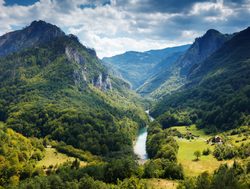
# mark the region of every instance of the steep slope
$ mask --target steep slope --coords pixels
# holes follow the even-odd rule
[[[156,65],[155,65],[153,74],[151,74],[147,80],[137,89],[137,92],[143,96],[147,96],[149,95],[161,86],[172,73],[170,68],[171,68],[174,63],[185,53],[183,52],[177,52],[168,56],[159,63]],[[168,89],[171,90],[173,86],[169,86]],[[169,80],[171,80],[170,77]],[[175,83],[172,84],[175,85]]]
[[[127,81],[131,84],[133,89],[136,89],[145,82],[146,78],[147,79],[156,72],[160,69],[156,66],[160,63],[161,67],[163,65],[162,60],[166,59],[165,60],[164,64],[171,64],[173,60],[174,60],[182,54],[189,46],[190,45],[186,45],[182,46],[170,48],[167,48],[159,50],[152,50],[144,52],[135,52],[133,51],[127,52],[123,54],[107,58],[103,58],[104,62],[111,67]]]
[[[41,140],[33,139],[35,138],[29,139],[15,132],[11,129],[6,128],[0,121],[0,179],[0,186],[2,189],[4,185],[11,184],[16,185],[20,180],[29,177],[36,172],[41,171],[37,168],[35,166],[38,160],[39,160],[43,157],[44,153],[43,154],[44,148]]]
[[[231,35],[226,35],[222,34],[216,30],[210,29],[201,37],[196,39],[195,41],[185,53],[182,57],[181,57],[174,63],[170,66],[154,75],[146,82],[148,86],[144,86],[138,91],[142,94],[150,95],[155,98],[161,97],[167,93],[170,93],[178,89],[185,84],[187,80],[187,76],[192,70],[195,66],[203,61],[224,44],[228,40],[231,38]],[[157,88],[151,91],[149,85],[157,86]]]
[[[37,45],[43,43],[45,43],[58,37],[64,36],[65,34],[61,29],[54,25],[45,22],[40,20],[41,21],[36,21],[32,22],[30,26],[20,30],[8,33],[0,37],[0,56],[3,56],[19,50],[22,49]]]
[[[249,28],[237,34],[230,40],[224,43],[222,47],[207,59],[192,69],[192,70],[188,75],[188,83],[180,90],[170,95],[166,95],[163,100],[158,103],[154,108],[153,113],[154,116],[159,116],[158,119],[165,123],[167,128],[171,123],[178,125],[178,120],[169,119],[171,116],[185,113],[186,117],[186,123],[196,122],[201,127],[205,127],[211,131],[215,131],[217,129],[224,130],[236,127],[242,125],[250,125],[250,108],[249,110],[250,104],[250,52],[250,28]],[[171,120],[172,123],[168,122]]]
[[[132,153],[132,140],[135,136],[138,127],[145,125],[148,118],[141,107],[133,102],[134,94],[127,87],[129,86],[124,81],[109,74],[107,69],[97,57],[95,51],[87,48],[82,45],[74,35],[62,35],[43,43],[29,42],[35,45],[0,58],[0,119],[5,122],[7,126],[27,136],[43,137],[47,136],[55,140],[63,141],[75,147],[90,151],[95,154],[100,155],[107,155],[111,156],[115,155]],[[46,24],[45,33],[39,33],[43,35],[37,38],[46,38],[44,35],[51,31],[53,33],[58,29],[49,24]],[[19,32],[25,33],[33,27],[33,23],[32,25]],[[19,39],[10,39],[14,45],[20,43]],[[39,27],[44,28],[44,21],[37,26],[39,31]]]

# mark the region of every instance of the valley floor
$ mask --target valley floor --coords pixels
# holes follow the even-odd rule
[[[185,175],[192,176],[197,176],[203,172],[206,171],[210,173],[211,173],[215,170],[222,164],[228,163],[226,164],[231,165],[232,165],[235,159],[218,161],[213,155],[214,154],[210,154],[206,156],[202,155],[201,156],[197,162],[195,159],[194,152],[198,150],[202,153],[202,151],[208,149],[208,148],[212,151],[213,151],[215,146],[211,144],[207,144],[207,140],[212,137],[212,135],[208,135],[202,130],[198,130],[195,125],[190,126],[192,127],[181,126],[175,127],[171,127],[176,129],[182,133],[182,134],[189,133],[192,135],[198,136],[199,137],[194,137],[194,139],[189,139],[175,137],[179,145],[178,156],[177,155],[178,161],[178,162],[182,164],[183,166]],[[238,137],[235,135],[233,135],[228,138],[235,144],[235,140],[240,140],[244,138],[242,135],[242,137]],[[249,137],[248,139],[241,142],[245,143],[248,141],[250,141]],[[225,133],[221,133],[221,135],[225,135]],[[242,143],[238,142],[238,146]],[[236,160],[240,161],[239,159]]]

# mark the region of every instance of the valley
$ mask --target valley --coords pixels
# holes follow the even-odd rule
[[[210,29],[191,44],[142,52],[130,51],[116,56],[99,59],[95,51],[83,45],[75,35],[65,33],[58,27],[42,20],[33,22],[22,29],[8,33],[0,37],[0,184],[0,188],[24,188],[121,189],[172,188],[185,189],[224,188],[247,189],[249,185],[250,145],[250,52],[250,27],[235,34],[223,34],[216,30]]]

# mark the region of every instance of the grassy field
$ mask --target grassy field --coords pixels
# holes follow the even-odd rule
[[[207,156],[201,156],[199,161],[195,161],[195,159],[194,152],[198,150],[202,153],[202,151],[208,148],[213,151],[214,147],[213,145],[207,144],[206,139],[210,138],[212,136],[207,135],[201,130],[197,130],[195,126],[193,126],[187,130],[188,129],[184,126],[180,127],[174,127],[184,134],[185,133],[190,132],[194,135],[198,135],[200,137],[190,140],[188,140],[183,138],[179,138],[175,137],[179,145],[178,158],[178,162],[182,164],[184,169],[184,173],[188,176],[196,176],[205,171],[212,172],[220,166],[220,164],[225,163],[232,164],[234,160],[224,161],[219,161],[212,156],[211,154]]]
[[[70,157],[65,154],[58,152],[57,151],[55,148],[45,148],[45,156],[42,160],[38,162],[37,166],[39,167],[43,167],[43,166],[47,167],[51,165],[55,166],[58,165],[62,164],[66,162],[71,162],[75,160],[75,158],[74,157]],[[83,161],[80,161],[80,166],[85,166],[87,163]]]
[[[151,178],[153,179],[145,179],[145,181],[148,187],[148,189],[167,189],[165,188],[170,189],[176,189],[178,185],[178,182],[177,181],[162,179]]]
[[[201,138],[206,140],[207,139],[211,137],[213,135],[208,135],[202,130],[197,129],[195,125],[192,125],[188,127],[186,126],[180,126],[170,127],[173,128],[177,129],[180,133],[184,134],[188,132],[190,132],[194,135],[199,136]]]

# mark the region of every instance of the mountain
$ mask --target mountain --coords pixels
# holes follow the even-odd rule
[[[48,42],[58,37],[64,36],[65,34],[61,29],[54,25],[45,22],[40,20],[40,21],[33,21],[29,27],[25,27],[24,29],[8,33],[0,37],[0,56],[2,56],[10,54],[10,53],[18,51],[18,50],[38,45],[39,44]]]
[[[138,90],[139,93],[143,95],[148,95],[157,98],[162,97],[164,94],[169,93],[178,89],[185,84],[187,80],[187,76],[192,69],[198,64],[200,63],[208,57],[214,52],[222,46],[225,42],[231,38],[231,35],[223,34],[213,29],[209,29],[202,37],[196,39],[186,52],[176,61],[166,68],[161,70],[153,75],[149,78],[145,82]]]
[[[137,129],[145,125],[148,119],[142,107],[138,104],[139,98],[133,92],[128,89],[129,85],[125,82],[109,73],[109,71],[98,58],[94,50],[87,48],[80,43],[76,36],[72,35],[66,35],[57,27],[43,21],[33,21],[31,25],[21,30],[9,33],[0,37],[1,44],[0,71],[0,121],[4,122],[6,126],[26,136],[43,137],[47,137],[51,139],[64,142],[97,155],[108,156],[114,156],[132,154],[132,141],[136,134]]]
[[[226,130],[243,125],[250,125],[249,109],[250,105],[250,49],[250,28],[247,29],[236,34],[234,34],[232,38],[227,41],[216,51],[206,59],[200,63],[193,66],[193,67],[187,75],[187,82],[180,90],[164,96],[163,100],[159,101],[153,110],[153,115],[159,117],[157,118],[167,126],[171,116],[175,117],[179,115],[185,115],[185,123],[196,123],[201,128],[205,128],[209,131]],[[174,125],[178,125],[178,120],[174,120]]]
[[[170,65],[174,61],[181,55],[182,55],[189,46],[190,45],[181,46],[156,50],[152,50],[144,52],[140,52],[130,51],[122,54],[107,58],[107,57],[103,58],[104,63],[113,69],[119,75],[123,78],[130,83],[133,89],[137,89],[141,85],[152,75],[160,69]],[[159,63],[159,68],[158,66]]]

